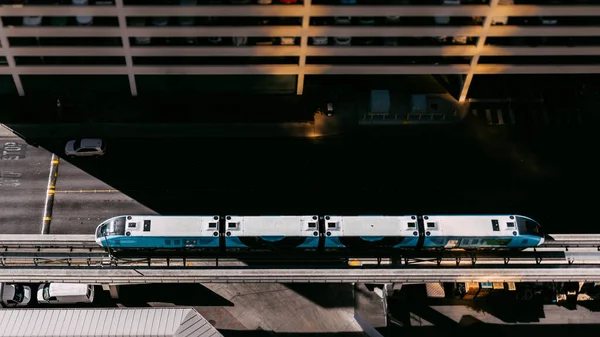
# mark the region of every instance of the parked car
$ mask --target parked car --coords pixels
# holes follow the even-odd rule
[[[14,284],[0,283],[0,304],[6,307],[21,307],[25,306],[30,302],[31,296],[31,288],[28,286],[20,284]]]
[[[65,150],[65,155],[72,157],[84,157],[95,156],[93,157],[101,156],[105,154],[106,146],[105,142],[100,139],[85,138],[83,139],[71,140],[66,143]]]

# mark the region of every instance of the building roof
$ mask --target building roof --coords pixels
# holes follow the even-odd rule
[[[46,336],[67,337],[90,337],[94,336],[111,337],[138,336],[169,337],[214,337],[223,336],[210,323],[193,308],[128,308],[92,309],[72,308],[74,309],[0,309],[0,337],[27,337],[31,336],[42,337]]]

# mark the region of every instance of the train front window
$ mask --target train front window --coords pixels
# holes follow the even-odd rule
[[[124,217],[121,217],[114,219],[111,223],[109,235],[124,235],[125,233],[125,219]]]
[[[120,217],[107,222],[100,226],[98,230],[97,237],[116,235],[125,235],[125,222],[126,222],[124,217]]]
[[[541,227],[540,225],[533,221],[527,220],[525,220],[526,230],[527,228],[528,233],[530,233],[538,236],[542,236],[542,232]]]
[[[518,226],[520,234],[526,234],[538,236],[542,237],[544,236],[542,228],[538,223],[529,219],[524,218],[520,218],[516,221]]]
[[[96,237],[102,237],[107,235],[108,225],[109,224],[104,224],[100,226],[99,226],[97,230]]]

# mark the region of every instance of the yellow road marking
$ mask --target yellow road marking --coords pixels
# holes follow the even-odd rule
[[[45,216],[44,221],[50,221],[51,219],[51,217],[46,217]]]
[[[55,165],[57,165],[59,162],[59,160],[57,159],[53,160],[52,159],[52,164]]]
[[[104,190],[57,190],[56,193],[118,193],[121,191],[117,190],[108,189]]]
[[[51,195],[55,194],[55,190],[51,189],[49,189],[47,194],[50,195]]]

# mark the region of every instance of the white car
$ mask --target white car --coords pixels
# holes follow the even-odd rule
[[[0,292],[2,293],[2,297],[0,300],[5,306],[10,307],[20,307],[27,306],[31,299],[31,289],[29,286],[18,284],[0,284]]]
[[[99,139],[83,138],[85,139],[72,140],[66,143],[65,150],[65,155],[72,157],[97,156],[101,156],[105,154],[106,146],[105,142],[103,140]]]

